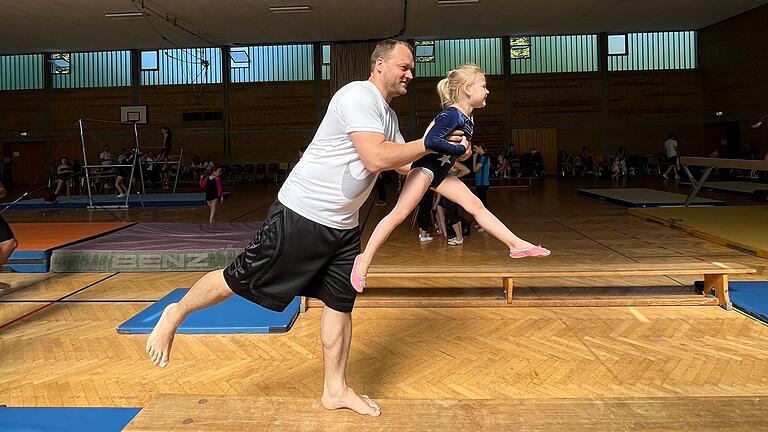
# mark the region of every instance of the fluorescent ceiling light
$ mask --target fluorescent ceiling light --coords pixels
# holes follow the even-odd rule
[[[130,11],[128,12],[111,12],[105,13],[105,17],[112,18],[131,18],[144,17],[144,13],[140,11]]]
[[[437,0],[438,7],[439,6],[462,6],[475,4],[479,3],[479,0]]]
[[[273,6],[269,7],[270,12],[277,13],[294,13],[307,12],[311,10],[310,6],[306,5],[299,5],[295,6]]]

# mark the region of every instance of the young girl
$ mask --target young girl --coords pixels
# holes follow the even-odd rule
[[[210,209],[209,223],[215,223],[215,214],[219,203],[223,203],[224,197],[220,176],[221,174],[221,167],[216,166],[210,174],[206,176],[202,176],[199,183],[201,188],[206,188],[206,201]]]
[[[397,226],[404,221],[420,200],[427,189],[431,188],[448,199],[460,205],[473,216],[480,226],[507,246],[511,258],[548,256],[551,251],[523,240],[512,233],[507,227],[485,208],[479,199],[457,178],[448,174],[457,157],[465,153],[473,131],[472,111],[485,106],[488,93],[484,72],[477,66],[468,64],[451,71],[445,79],[441,80],[437,87],[443,109],[435,118],[424,139],[425,147],[443,154],[428,154],[412,164],[395,208],[380,221],[370,238],[363,253],[355,258],[350,278],[353,286],[359,293],[365,288],[365,276],[375,253]],[[444,139],[454,130],[463,130],[464,137],[460,146]]]

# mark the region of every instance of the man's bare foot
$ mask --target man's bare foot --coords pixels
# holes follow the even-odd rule
[[[170,303],[164,310],[158,322],[147,339],[146,348],[148,355],[153,364],[162,368],[166,367],[169,362],[169,357],[173,341],[178,324],[171,315],[173,314],[173,309],[178,305],[175,303]]]
[[[321,400],[322,405],[325,409],[332,410],[347,408],[352,410],[360,414],[373,416],[375,417],[381,415],[380,407],[366,395],[359,395],[349,388],[337,397],[334,397],[325,391]]]

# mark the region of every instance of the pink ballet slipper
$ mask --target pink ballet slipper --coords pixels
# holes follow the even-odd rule
[[[551,255],[551,251],[540,246],[533,246],[529,248],[519,249],[510,249],[510,257],[514,259],[530,257],[543,257]]]
[[[356,291],[362,293],[365,288],[365,284],[366,278],[365,276],[361,276],[358,271],[358,265],[361,255],[358,255],[354,260],[353,266],[350,277],[351,284]]]

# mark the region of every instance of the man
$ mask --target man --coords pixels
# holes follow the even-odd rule
[[[229,298],[234,293],[272,310],[281,311],[298,295],[318,298],[325,303],[320,326],[325,371],[322,404],[326,409],[348,408],[365,415],[380,416],[380,408],[371,400],[354,392],[345,382],[346,364],[351,343],[351,313],[357,293],[349,282],[354,258],[360,252],[360,233],[358,225],[358,210],[369,196],[378,172],[402,167],[428,153],[422,139],[403,144],[396,115],[388,105],[394,98],[405,94],[413,77],[414,59],[410,46],[403,42],[387,40],[377,44],[371,57],[371,75],[367,81],[352,82],[341,88],[332,98],[325,116],[308,148],[283,185],[261,228],[254,239],[227,269],[210,272],[196,283],[179,303],[168,306],[147,341],[147,351],[154,364],[163,367],[167,365],[175,331],[189,313]],[[461,143],[460,135],[450,139]]]
[[[112,162],[112,158],[111,154],[107,145],[106,145],[104,146],[103,147],[103,151],[100,153],[99,158],[102,166],[103,165],[110,165]]]
[[[679,178],[678,167],[679,162],[678,143],[676,136],[672,133],[670,133],[667,140],[664,143],[664,148],[667,162],[669,165],[666,171],[662,176],[667,180],[669,175],[674,169],[675,178]]]
[[[10,227],[0,214],[0,271],[5,263],[16,248],[18,244]],[[3,184],[0,181],[0,200],[6,196],[7,192]],[[0,282],[0,293],[10,288],[10,285]]]

